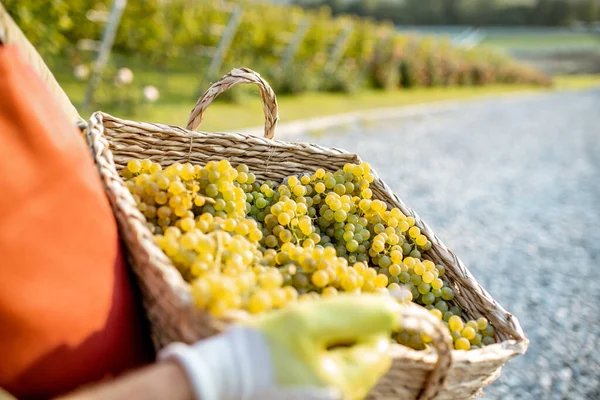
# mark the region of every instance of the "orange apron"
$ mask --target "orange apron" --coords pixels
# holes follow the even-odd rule
[[[0,387],[20,398],[47,398],[140,365],[151,357],[140,310],[137,306],[121,249],[116,224],[91,157],[77,129],[67,118],[41,80],[13,47],[0,47]]]

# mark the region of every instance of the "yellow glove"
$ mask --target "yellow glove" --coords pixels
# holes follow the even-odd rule
[[[268,314],[251,325],[265,335],[269,344],[277,384],[283,387],[303,386],[310,387],[327,387],[334,388],[342,394],[344,399],[360,399],[365,397],[368,392],[387,371],[392,363],[387,353],[392,330],[397,324],[399,304],[389,296],[363,295],[359,296],[343,295],[335,298],[297,304],[284,311]]]
[[[174,359],[182,365],[196,392],[198,398],[203,400],[234,399],[362,399],[387,371],[391,363],[387,351],[392,330],[398,323],[400,306],[392,297],[376,295],[341,295],[335,298],[296,304],[285,309],[267,314],[242,326],[236,327],[220,335],[189,346],[180,343],[171,345],[159,352],[159,359]]]

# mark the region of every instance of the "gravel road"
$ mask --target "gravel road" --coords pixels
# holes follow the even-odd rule
[[[600,399],[600,229],[600,88],[583,92],[564,92],[506,99],[488,99],[429,116],[382,122],[332,132],[308,138],[311,142],[357,152],[373,165],[395,192],[427,222],[448,247],[458,254],[481,284],[508,310],[519,318],[531,342],[528,352],[507,365],[501,377],[485,390],[485,399]]]

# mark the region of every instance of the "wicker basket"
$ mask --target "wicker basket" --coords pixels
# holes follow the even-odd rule
[[[225,158],[234,163],[245,163],[258,178],[279,181],[289,175],[316,171],[319,167],[334,172],[345,164],[361,162],[359,156],[340,150],[302,143],[290,143],[272,140],[278,116],[276,99],[270,87],[259,75],[249,69],[236,69],[216,83],[201,97],[192,111],[187,128],[122,120],[101,112],[92,115],[88,125],[87,136],[90,148],[117,218],[131,264],[139,279],[148,315],[152,325],[154,342],[158,349],[173,341],[193,342],[219,332],[233,320],[217,320],[193,307],[190,288],[164,253],[154,244],[152,235],[145,225],[145,217],[141,214],[118,172],[132,158],[148,158],[165,166],[178,162],[204,163]],[[446,337],[440,337],[434,344],[437,350],[417,351],[395,344],[391,350],[394,361],[391,369],[370,394],[369,399],[411,399],[418,398],[459,399],[471,398],[499,376],[502,366],[512,358],[525,352],[528,342],[516,318],[502,308],[477,282],[464,265],[434,234],[425,222],[396,196],[382,180],[377,177],[371,185],[374,197],[416,219],[416,224],[432,243],[432,247],[425,255],[437,264],[445,265],[447,278],[457,293],[455,301],[470,318],[486,317],[496,329],[498,343],[480,349],[468,351],[449,351]],[[265,138],[239,134],[194,132],[200,123],[205,109],[218,94],[239,83],[253,83],[259,86],[266,118]],[[430,321],[421,308],[420,329]]]

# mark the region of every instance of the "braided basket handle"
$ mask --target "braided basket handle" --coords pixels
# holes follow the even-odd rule
[[[429,400],[434,398],[443,386],[446,377],[449,371],[452,359],[451,355],[452,343],[448,330],[441,322],[426,309],[415,305],[410,304],[399,311],[401,328],[417,333],[425,334],[432,339],[431,345],[435,348],[437,355],[437,360],[435,365],[428,377],[424,387],[418,398],[420,400]]]
[[[187,129],[192,130],[196,130],[202,122],[204,112],[207,108],[217,96],[232,87],[238,84],[256,84],[259,88],[263,104],[263,109],[265,117],[265,129],[264,138],[272,139],[274,136],[276,125],[279,118],[278,113],[278,106],[275,94],[267,82],[255,71],[245,68],[234,69],[211,86],[199,99],[190,114],[187,124]]]

